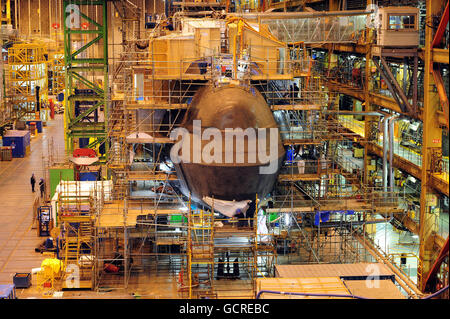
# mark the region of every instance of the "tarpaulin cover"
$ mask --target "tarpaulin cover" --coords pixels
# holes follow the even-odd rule
[[[350,215],[354,214],[354,210],[337,210],[335,211],[320,211],[316,212],[315,217],[314,225],[317,226],[321,223],[319,222],[326,222],[329,220],[331,212],[332,213],[339,213],[343,214]]]
[[[58,259],[54,258],[47,258],[49,259],[44,259],[41,264],[41,268],[43,269],[45,267],[50,267],[52,270],[54,274],[58,274],[62,268],[62,261]]]
[[[0,298],[9,298],[12,293],[14,289],[14,285],[10,284],[11,285],[0,285]]]
[[[126,137],[126,141],[129,143],[153,143],[155,140],[156,139],[152,136],[146,133],[142,132],[136,132],[131,134]]]
[[[98,180],[98,172],[80,172],[79,175],[79,180],[82,181],[94,181]]]
[[[214,208],[214,210],[219,212],[228,217],[232,217],[237,213],[235,212],[239,209],[244,213],[246,212],[249,207],[250,200],[240,201],[230,201],[214,199],[209,197],[204,197],[203,200],[206,203],[210,206]]]
[[[270,239],[269,235],[267,235],[269,232],[267,226],[267,217],[264,212],[263,210],[259,210],[257,220],[258,220],[258,224],[257,228],[258,238],[259,242],[268,242],[271,240]]]
[[[69,157],[69,160],[76,164],[77,165],[84,166],[93,164],[99,160],[99,158],[97,157],[93,158],[87,157],[79,157],[77,158],[73,157]]]

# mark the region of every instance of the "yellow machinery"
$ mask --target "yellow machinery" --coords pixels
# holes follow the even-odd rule
[[[40,271],[36,273],[36,279],[34,283],[42,294],[44,296],[48,296],[52,294],[56,287],[55,286],[56,283],[61,276],[61,272],[63,267],[62,261],[58,259],[54,258],[54,256],[48,256],[53,258],[48,258],[44,260],[41,265]]]

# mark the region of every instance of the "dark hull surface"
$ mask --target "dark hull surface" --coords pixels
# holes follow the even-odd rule
[[[260,167],[269,166],[267,161],[261,162],[256,154],[256,161],[248,161],[250,153],[257,153],[248,147],[249,143],[257,145],[259,137],[256,133],[256,140],[245,139],[245,160],[239,163],[234,157],[232,162],[225,163],[225,147],[222,147],[222,162],[205,163],[203,159],[199,162],[193,161],[193,120],[201,120],[201,130],[208,128],[218,128],[223,134],[226,128],[236,129],[240,128],[244,130],[248,128],[265,129],[268,141],[271,133],[270,128],[278,128],[270,109],[261,95],[253,88],[247,89],[236,87],[214,88],[208,87],[197,92],[181,126],[188,130],[191,143],[190,160],[183,160],[178,164],[174,164],[179,179],[182,192],[187,196],[191,196],[194,201],[201,201],[205,196],[223,200],[253,200],[258,193],[258,198],[262,198],[272,191],[285,154],[278,131],[276,131],[275,145],[270,144],[273,164],[276,168],[269,174],[261,173]],[[210,141],[201,141],[202,148]]]

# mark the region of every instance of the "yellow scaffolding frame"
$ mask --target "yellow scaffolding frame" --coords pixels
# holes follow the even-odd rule
[[[92,195],[86,196],[82,196],[79,187],[76,188],[75,193],[70,193],[68,184],[64,184],[62,192],[58,194],[58,207],[60,211],[58,215],[58,222],[65,230],[65,239],[63,248],[64,254],[64,267],[63,271],[66,275],[62,276],[63,281],[69,275],[68,270],[73,270],[69,265],[73,264],[78,267],[79,287],[73,288],[92,288],[94,264],[94,260],[81,260],[83,244],[88,246],[91,252],[91,258],[93,254],[93,239],[92,235],[94,216],[93,212],[94,200]],[[83,211],[83,206],[89,206],[89,211]],[[74,227],[75,223],[79,227]]]
[[[192,299],[193,295],[193,286],[200,287],[200,282],[199,278],[193,283],[193,266],[196,265],[205,266],[208,268],[209,286],[207,290],[212,291],[212,281],[214,270],[214,208],[212,207],[211,211],[199,210],[192,210],[191,202],[189,199],[188,231],[188,245],[187,249],[188,255],[188,279],[189,299]]]
[[[51,55],[51,59],[49,62],[49,68],[52,72],[52,87],[50,91],[49,89],[49,94],[56,95],[64,91],[65,87],[65,75],[64,56],[64,52],[57,52]]]
[[[11,99],[16,116],[19,118],[25,115],[33,119],[36,111],[36,87],[40,87],[40,100],[46,102],[48,98],[47,55],[47,49],[44,43],[33,42],[31,43],[16,43],[8,49],[8,64],[7,79],[8,95]]]
[[[11,4],[10,0],[5,0],[7,1],[0,0],[1,16],[1,24],[3,24],[3,22],[6,22],[6,24],[11,24]],[[3,9],[5,5],[5,15],[3,15]]]

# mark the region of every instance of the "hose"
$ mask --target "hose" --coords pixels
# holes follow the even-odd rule
[[[331,294],[309,293],[290,292],[286,292],[267,290],[262,290],[257,293],[256,299],[259,299],[262,294],[265,293],[269,293],[283,295],[289,295],[310,296],[331,297],[355,298],[353,299],[373,299],[354,295],[349,295]],[[435,297],[441,294],[447,290],[448,290],[449,286],[447,286],[432,294],[420,299],[430,299]]]
[[[421,299],[431,299],[441,294],[450,288],[449,287],[447,284],[447,286],[430,295],[423,298]]]
[[[330,297],[341,297],[345,298],[364,299],[369,299],[371,298],[360,297],[362,296],[351,295],[331,294],[310,293],[289,292],[274,291],[268,290],[262,290],[260,291],[259,291],[256,297],[256,299],[260,299],[261,294],[266,293],[278,294],[283,295],[290,295],[309,296]]]

